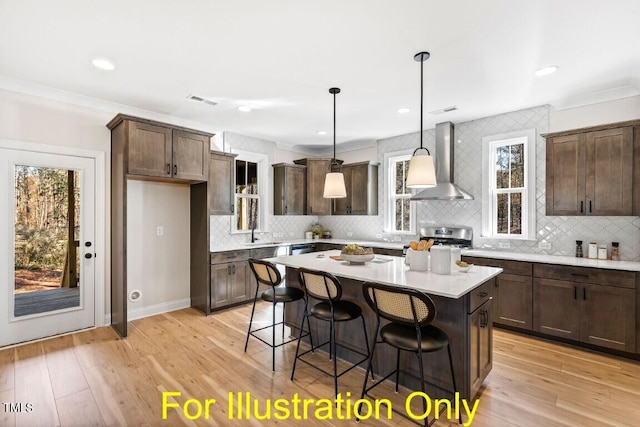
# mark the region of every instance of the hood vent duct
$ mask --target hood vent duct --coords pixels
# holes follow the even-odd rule
[[[424,189],[411,197],[410,201],[441,200],[474,200],[473,196],[458,187],[453,183],[454,171],[454,146],[455,142],[454,133],[454,126],[452,122],[436,123],[435,163],[437,187]]]

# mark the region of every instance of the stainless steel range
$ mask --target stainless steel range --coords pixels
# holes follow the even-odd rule
[[[421,240],[434,240],[434,245],[439,245],[452,246],[461,248],[472,248],[473,230],[471,227],[466,227],[462,226],[456,227],[435,227],[424,227],[420,229],[419,235]],[[405,245],[403,249],[403,255],[405,255],[409,245]]]

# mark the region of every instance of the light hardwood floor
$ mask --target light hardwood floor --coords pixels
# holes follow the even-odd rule
[[[102,426],[209,425],[232,426],[297,425],[303,422],[286,421],[230,420],[227,411],[228,392],[249,392],[263,404],[266,399],[292,399],[295,392],[302,398],[333,398],[333,384],[330,378],[303,364],[298,365],[294,383],[289,379],[296,343],[276,349],[276,373],[271,372],[270,349],[252,338],[247,354],[243,350],[251,306],[244,306],[205,317],[192,308],[132,321],[128,340],[120,340],[110,328],[101,328],[24,345],[0,351],[0,426]],[[544,341],[496,329],[494,337],[494,367],[479,395],[480,403],[472,426],[637,426],[640,419],[640,363]],[[182,392],[168,401],[183,404],[189,399],[216,399],[218,403],[211,407],[210,419],[189,420],[180,409],[168,409],[167,420],[162,420],[162,394],[166,391]],[[340,379],[340,392],[359,397],[363,376],[363,370],[354,370]],[[361,426],[408,426],[413,424],[395,415],[392,420],[362,420]],[[34,411],[18,413],[8,412],[4,402],[32,403]],[[356,425],[354,420],[319,421],[312,418],[303,425]],[[266,322],[270,317],[270,305],[261,303],[258,307],[258,319]],[[436,425],[458,425],[453,422],[439,420]],[[195,403],[189,407],[195,413]]]

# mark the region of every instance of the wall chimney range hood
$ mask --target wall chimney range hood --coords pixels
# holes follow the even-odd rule
[[[453,183],[454,171],[454,146],[455,142],[454,133],[454,126],[452,122],[436,123],[436,138],[435,159],[436,179],[437,183],[436,187],[424,189],[411,197],[410,201],[443,200],[474,200],[473,196],[461,189]]]

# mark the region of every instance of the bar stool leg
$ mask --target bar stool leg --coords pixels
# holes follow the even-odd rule
[[[294,379],[295,371],[299,353],[300,343],[302,338],[305,319],[306,317],[308,328],[309,326],[309,321],[307,313],[307,308],[305,303],[305,310],[304,312],[302,321],[301,321],[299,334],[297,342],[296,351],[294,359],[294,362],[290,379],[292,382]],[[311,332],[309,327],[309,336],[311,339]],[[312,348],[313,350],[313,345]]]
[[[274,301],[272,305],[272,371],[275,371],[275,330],[276,324],[275,320],[276,314],[276,302],[274,297]]]
[[[400,363],[400,350],[401,349],[397,348],[396,361],[396,374],[395,389],[395,393],[399,393],[399,383]]]
[[[284,342],[285,330],[285,316],[286,306],[286,302],[283,302],[283,306],[282,321],[282,336]]]
[[[252,322],[254,315],[257,298],[258,291],[259,285],[256,288],[256,292],[254,298],[253,306],[250,318],[250,321],[245,344],[244,352],[248,351],[247,350],[249,338],[251,332]]]
[[[330,341],[332,345],[333,349],[333,360],[334,378],[334,382],[335,394],[337,398],[338,392],[338,386],[337,363],[337,350],[335,334],[335,327],[333,317],[331,320],[331,334]]]
[[[363,324],[363,328],[365,339],[365,343],[367,350],[367,356],[370,360],[371,358],[371,353],[368,340],[368,335],[367,333],[365,320],[363,315],[361,315],[362,322]],[[371,374],[372,380],[375,380],[373,372],[373,370],[371,370]]]
[[[426,395],[426,390],[424,376],[423,360],[421,348],[419,346],[418,351],[416,354],[418,358],[419,368],[419,372],[421,384],[421,390],[424,395]],[[427,410],[427,403],[425,399],[423,397],[423,408],[425,414]],[[429,425],[428,421],[428,417],[429,416],[425,417],[425,426]]]

